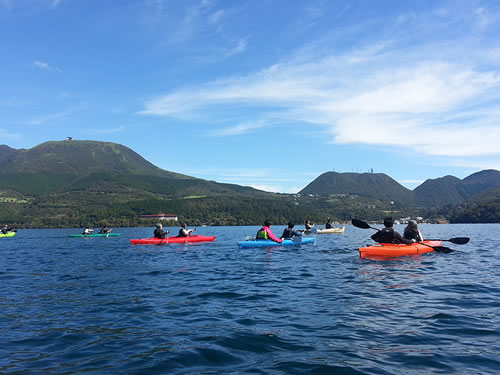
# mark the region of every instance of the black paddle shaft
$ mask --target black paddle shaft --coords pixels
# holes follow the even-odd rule
[[[425,240],[432,241],[443,241],[450,242],[456,244],[466,244],[469,242],[470,238],[466,237],[457,237],[446,240],[440,239],[427,239]],[[352,222],[353,226],[363,229],[371,229],[378,230],[380,229],[371,226],[365,222],[361,220],[357,219],[352,219]]]

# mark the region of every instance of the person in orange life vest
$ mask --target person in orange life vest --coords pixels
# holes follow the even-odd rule
[[[263,240],[268,239],[281,244],[282,240],[275,237],[275,236],[270,229],[271,224],[272,225],[271,221],[267,220],[266,219],[263,226],[259,230],[256,235],[256,240]]]

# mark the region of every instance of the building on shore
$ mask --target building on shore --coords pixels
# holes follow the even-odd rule
[[[165,214],[161,212],[157,213],[159,214],[144,214],[139,217],[142,219],[146,219],[165,220],[178,221],[178,219],[177,215],[173,214]]]

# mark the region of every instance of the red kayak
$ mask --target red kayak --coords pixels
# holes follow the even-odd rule
[[[217,236],[210,236],[192,235],[187,237],[176,237],[178,236],[170,237],[166,237],[162,239],[154,237],[153,238],[137,239],[130,239],[131,245],[142,244],[148,244],[157,245],[173,243],[177,243],[200,242],[204,242],[213,241]]]
[[[424,241],[411,244],[398,244],[382,243],[375,245],[363,247],[359,248],[360,258],[378,257],[396,257],[401,256],[421,254],[430,252],[435,251],[433,247],[437,247],[441,245],[441,241],[424,240]]]

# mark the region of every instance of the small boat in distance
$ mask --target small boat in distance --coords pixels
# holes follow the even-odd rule
[[[345,226],[341,227],[335,227],[327,229],[319,229],[317,230],[317,234],[343,234],[345,229]]]

